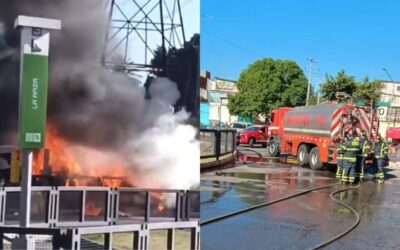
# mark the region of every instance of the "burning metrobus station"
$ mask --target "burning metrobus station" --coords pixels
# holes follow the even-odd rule
[[[98,138],[91,135],[103,136],[99,129],[107,130],[107,138],[118,137],[118,127],[114,129],[112,118],[105,127],[108,121],[100,115],[91,120],[92,127],[85,127],[78,131],[72,122],[63,129],[61,125],[69,123],[64,119],[55,119],[54,113],[49,117],[47,105],[56,105],[48,100],[48,77],[48,56],[51,60],[50,36],[63,29],[60,20],[18,15],[15,20],[15,29],[20,33],[20,49],[18,127],[16,145],[0,145],[0,159],[11,167],[2,172],[2,184],[0,188],[0,249],[138,249],[159,248],[172,249],[176,248],[199,249],[199,228],[200,196],[198,190],[192,190],[190,185],[170,185],[180,181],[169,176],[168,172],[178,172],[167,167],[175,162],[157,154],[158,143],[147,143],[152,133],[158,133],[158,140],[169,142],[175,140],[163,135],[164,131],[156,126],[148,130],[141,130],[146,136],[146,140],[140,137],[136,140],[121,144],[109,142],[116,150],[94,145],[99,145],[99,141],[87,139],[88,143],[84,145],[75,142],[83,138]],[[176,118],[168,114],[159,114],[168,129],[175,131]],[[78,86],[63,85],[75,89],[71,91],[80,97],[92,94]],[[162,165],[164,162],[166,168],[159,173],[145,164]],[[149,148],[155,151],[152,158],[139,157]],[[186,125],[178,125],[187,133],[192,134]],[[75,113],[74,121],[87,119]],[[161,245],[152,246],[154,240],[161,241]],[[72,127],[75,131],[73,137],[67,127]],[[109,73],[103,73],[99,78],[107,78]],[[98,110],[105,112],[99,103]],[[126,98],[122,92],[120,100]],[[158,105],[158,101],[147,106]],[[129,127],[125,121],[121,126]],[[171,156],[168,150],[164,155]],[[145,105],[138,105],[144,110]],[[179,178],[184,178],[184,172]],[[80,108],[84,112],[83,104]],[[121,109],[117,102],[117,108]]]

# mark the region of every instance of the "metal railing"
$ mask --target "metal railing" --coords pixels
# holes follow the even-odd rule
[[[86,249],[137,249],[142,250],[154,248],[159,249],[182,249],[182,244],[186,244],[183,249],[199,249],[199,241],[200,229],[198,221],[178,221],[180,222],[135,224],[87,227],[67,228],[34,228],[12,227],[0,227],[0,249],[40,249],[44,250],[63,249],[71,249],[75,250]],[[165,239],[154,233],[158,233],[165,231]],[[151,242],[158,242],[159,246],[151,247]],[[182,236],[181,231],[186,231],[184,239]]]
[[[221,156],[234,153],[236,146],[236,130],[232,129],[200,129],[201,153],[200,159],[204,159],[211,158],[216,158],[216,160],[219,160]]]
[[[200,192],[195,190],[148,189],[128,188],[92,187],[59,187],[49,186],[39,187],[33,186],[31,190],[32,200],[30,208],[30,227],[19,227],[19,204],[21,187],[0,187],[0,249],[120,249],[114,245],[123,244],[128,245],[128,249],[149,249],[151,243],[160,241],[159,236],[152,236],[153,232],[165,231],[165,245],[155,247],[165,249],[174,249],[176,242],[185,242],[188,249],[199,249]],[[182,240],[182,230],[187,238]]]
[[[138,224],[150,222],[166,222],[198,220],[200,211],[200,200],[199,191],[189,190],[151,189],[121,188],[97,187],[33,187],[31,192],[32,198],[30,210],[30,227],[45,227],[49,228],[64,227],[98,226],[132,224]],[[19,205],[20,187],[4,187],[0,189],[0,226],[17,226],[19,222]]]

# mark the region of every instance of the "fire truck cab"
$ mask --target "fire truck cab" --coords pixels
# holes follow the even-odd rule
[[[275,157],[280,155],[280,151],[281,136],[283,133],[283,124],[285,112],[286,113],[294,109],[290,108],[284,107],[272,111],[271,114],[271,122],[268,129],[268,134],[269,138],[267,144],[267,150],[269,154],[270,155]]]

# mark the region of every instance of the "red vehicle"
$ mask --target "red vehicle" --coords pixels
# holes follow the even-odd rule
[[[256,144],[260,144],[264,147],[266,147],[268,138],[268,126],[254,125],[251,126],[241,131],[238,135],[238,139],[237,144],[247,144],[251,147],[252,147]]]
[[[313,169],[321,169],[324,163],[336,164],[336,143],[333,139],[345,133],[354,130],[358,136],[362,131],[366,131],[370,139],[374,138],[378,132],[379,122],[377,114],[371,111],[370,107],[359,107],[349,103],[341,103],[332,102],[313,106],[293,108],[282,108],[272,111],[272,122],[269,127],[268,133],[269,137],[267,151],[272,156],[277,156],[281,153],[291,154],[297,156],[298,162],[301,166],[309,165]]]
[[[386,137],[389,142],[395,144],[399,144],[400,142],[400,128],[395,127],[391,127],[387,129],[386,133]]]

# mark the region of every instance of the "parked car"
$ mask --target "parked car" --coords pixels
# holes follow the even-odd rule
[[[260,144],[264,147],[266,147],[268,139],[268,126],[257,125],[253,125],[249,127],[240,132],[240,136],[238,137],[237,144],[247,144],[251,147],[252,147],[256,144]]]
[[[231,123],[229,126],[229,128],[235,129],[238,134],[248,127],[252,125],[250,124],[238,122],[233,122],[235,123]]]

